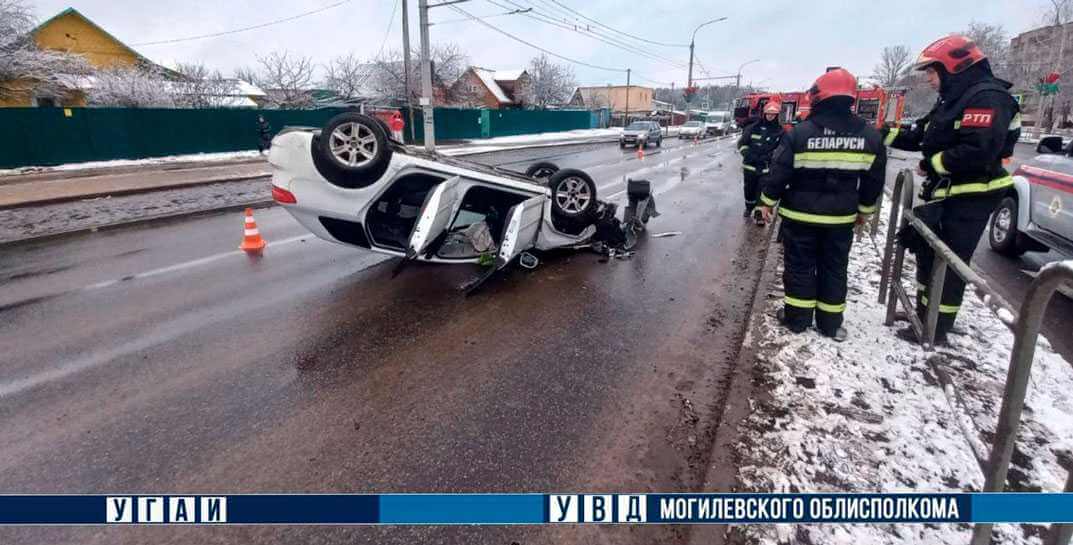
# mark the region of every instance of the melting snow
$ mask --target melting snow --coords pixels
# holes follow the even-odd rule
[[[973,441],[990,451],[1014,336],[1002,322],[1013,316],[996,316],[969,290],[949,346],[936,351],[960,396],[944,391],[924,349],[893,336],[896,329],[908,326],[904,321],[884,327],[885,307],[877,302],[880,262],[870,240],[863,238],[855,242],[850,261],[846,343],[837,343],[812,331],[799,335],[789,334],[773,317],[783,301],[779,274],[763,311],[763,333],[756,338],[758,350],[755,374],[771,393],[767,398],[752,400],[754,412],[741,426],[743,440],[737,446],[743,461],[738,476],[743,491],[957,492],[981,490],[984,478],[962,429],[975,428]],[[1073,368],[1041,337],[1038,343],[1019,439],[1009,474],[1009,490],[1060,492],[1073,462]],[[794,541],[819,545],[851,543],[967,544],[972,528],[968,525],[901,525],[753,526],[739,528],[756,543],[786,543],[793,534]],[[1040,544],[1040,526],[996,525],[999,543]],[[962,402],[965,415],[955,412]]]

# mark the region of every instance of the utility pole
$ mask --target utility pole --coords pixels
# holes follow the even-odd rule
[[[629,109],[630,87],[630,81],[631,69],[627,68],[627,83],[626,90],[625,113],[624,122],[623,126],[624,128],[628,125],[629,115]]]
[[[420,99],[423,113],[424,141],[424,146],[426,150],[431,152],[435,150],[435,144],[433,112],[433,98],[431,64],[429,45],[428,0],[418,0],[419,6],[420,37],[421,45],[421,61],[422,95]]]
[[[416,143],[416,128],[414,125],[414,118],[412,98],[412,91],[410,79],[411,75],[410,54],[409,26],[408,21],[408,4],[409,0],[401,0],[402,6],[402,22],[404,79],[405,93],[405,102],[408,112],[408,125],[410,129],[411,143]]]

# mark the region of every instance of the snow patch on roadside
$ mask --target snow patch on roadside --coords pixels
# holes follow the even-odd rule
[[[31,166],[12,169],[0,169],[0,176],[56,171],[73,171],[89,169],[101,169],[130,166],[162,164],[185,162],[220,162],[241,159],[257,158],[262,155],[256,150],[227,152],[190,154],[137,159],[123,159],[74,163],[44,167]]]
[[[813,331],[793,336],[778,324],[775,313],[782,304],[781,278],[776,280],[763,310],[762,333],[755,339],[758,349],[754,378],[770,392],[768,399],[750,400],[754,412],[741,425],[739,484],[742,491],[785,492],[941,492],[980,491],[984,477],[958,424],[959,415],[949,404],[922,348],[894,337],[895,329],[907,326],[903,321],[890,328],[884,326],[885,307],[877,303],[880,259],[867,237],[855,242],[850,260],[846,343],[837,343]],[[1041,337],[1037,348],[1021,431],[1009,474],[1010,490],[1059,492],[1073,463],[1073,368]],[[979,440],[990,450],[1013,340],[1011,332],[976,296],[967,293],[951,345],[937,350],[960,393]],[[801,542],[819,545],[853,543],[910,543],[914,544],[967,543],[971,532],[970,525],[898,525],[756,526],[740,527],[742,535],[757,543]],[[997,525],[998,543],[1039,544],[1042,527],[1029,525]]]

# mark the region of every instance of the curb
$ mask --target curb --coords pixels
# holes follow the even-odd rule
[[[701,491],[732,492],[737,485],[737,461],[733,446],[739,441],[738,425],[751,413],[751,403],[760,387],[753,383],[752,374],[758,349],[754,341],[762,322],[762,313],[768,294],[767,286],[774,280],[779,253],[776,241],[780,223],[771,224],[771,233],[766,248],[760,276],[750,304],[749,319],[729,386],[729,392],[748,392],[747,396],[734,398],[728,397],[718,421],[707,473],[701,486]],[[697,525],[692,527],[687,545],[722,545],[732,542],[728,535],[733,526],[713,525]],[[733,462],[735,470],[731,479],[717,469],[719,459]]]
[[[187,188],[215,183],[224,183],[245,181],[271,177],[271,173],[262,174],[219,177],[201,180],[185,182],[172,185],[134,188],[130,188],[111,191],[103,191],[68,197],[58,197],[8,204],[0,204],[0,210],[4,210],[38,206],[83,200],[109,196],[119,196]]]
[[[268,199],[244,204],[237,204],[186,212],[177,212],[122,221],[71,230],[32,236],[0,242],[0,249],[41,242],[45,242],[84,234],[129,227],[158,222],[162,223],[172,220],[187,219],[191,217],[233,211],[243,210],[247,208],[261,209],[276,206],[275,200]]]

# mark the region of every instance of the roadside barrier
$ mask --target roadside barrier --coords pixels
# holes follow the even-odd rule
[[[1073,282],[1073,259],[1044,266],[1030,285],[1020,309],[1016,310],[964,261],[960,260],[912,210],[915,186],[912,172],[906,169],[899,172],[891,197],[891,207],[882,262],[879,302],[887,305],[885,325],[892,326],[898,316],[899,302],[927,352],[933,349],[942,291],[947,269],[951,267],[1015,335],[993,447],[985,460],[975,429],[961,428],[985,477],[983,492],[1004,492],[1007,475],[1020,425],[1030,373],[1042,320],[1049,300],[1063,283]],[[933,250],[934,258],[929,290],[934,296],[929,298],[923,324],[919,319],[907,292],[901,282],[906,248],[896,244],[896,233],[907,226],[914,228]],[[1073,537],[1073,524],[1053,524],[1044,543],[1048,545],[1068,545]],[[971,545],[988,545],[991,539],[992,523],[975,524]],[[1073,492],[1073,471],[1069,471],[1064,492]],[[878,212],[872,223],[873,236],[878,228]],[[953,389],[952,381],[944,380],[944,386]]]
[[[245,208],[245,219],[244,238],[242,243],[239,248],[249,254],[260,255],[267,244],[260,234],[253,216],[253,208]]]

